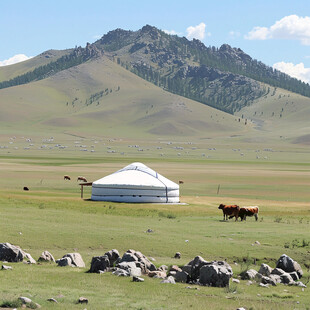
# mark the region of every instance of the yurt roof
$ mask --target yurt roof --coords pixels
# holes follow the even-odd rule
[[[119,170],[114,173],[104,177],[92,183],[94,187],[102,187],[125,188],[138,188],[158,189],[162,188],[173,189],[179,189],[179,185],[159,174],[145,165],[139,162],[135,162]]]

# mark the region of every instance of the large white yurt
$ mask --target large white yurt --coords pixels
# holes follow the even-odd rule
[[[114,173],[104,177],[92,183],[92,193],[91,200],[102,201],[145,203],[179,203],[179,185],[166,178],[143,164],[136,162],[138,163],[133,163]]]

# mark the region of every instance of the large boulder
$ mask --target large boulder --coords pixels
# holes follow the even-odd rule
[[[69,253],[65,255],[64,254],[63,258],[68,257],[70,257],[72,261],[72,266],[77,267],[84,268],[85,266],[85,264],[83,260],[81,255],[78,253]]]
[[[39,262],[54,262],[55,264],[55,260],[53,256],[50,252],[46,251],[44,251],[38,259]]]
[[[253,269],[250,269],[246,271],[241,273],[241,279],[244,280],[252,280],[256,277],[258,272],[257,271]]]
[[[89,272],[92,273],[98,273],[101,271],[106,271],[110,266],[110,261],[107,255],[102,255],[104,256],[97,256],[92,258],[91,265]]]
[[[200,270],[199,281],[200,284],[209,286],[218,287],[225,287],[229,286],[229,281],[233,274],[232,267],[231,269],[230,265],[225,262],[221,261],[216,261],[203,266],[202,266]]]
[[[23,261],[24,255],[23,256],[23,252],[19,247],[9,244],[11,243],[1,243],[0,246],[0,259],[1,261],[14,262],[19,262]]]
[[[56,263],[59,264],[57,265],[61,267],[72,266],[72,259],[69,257],[63,257],[63,258],[56,260]]]
[[[200,272],[200,270],[203,266],[208,264],[209,263],[200,256],[196,256],[193,260],[188,263],[187,265],[191,266],[191,270],[190,271],[187,269],[182,269],[187,272],[188,272],[191,279],[191,280],[195,281],[199,278]]]
[[[189,279],[189,276],[187,272],[183,271],[180,271],[176,272],[176,273],[174,277],[176,282],[187,283]]]
[[[121,263],[124,262],[134,262],[136,265],[136,267],[141,268],[142,273],[146,274],[150,272],[151,271],[156,271],[156,268],[154,264],[150,262],[150,260],[144,255],[141,252],[129,249],[126,253],[125,253],[120,261]]]
[[[113,267],[114,263],[118,260],[120,256],[118,250],[114,249],[113,249],[109,251],[104,254],[105,255],[108,257],[110,263],[110,267]]]
[[[269,265],[265,264],[261,264],[261,266],[258,272],[259,273],[265,276],[269,277],[270,273],[271,275],[272,269]]]
[[[279,259],[277,262],[276,267],[281,269],[288,273],[293,272],[297,272],[297,273],[300,279],[301,278],[303,274],[303,272],[300,265],[295,261],[285,254],[283,254]]]

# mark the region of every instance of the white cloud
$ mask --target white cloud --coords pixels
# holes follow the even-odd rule
[[[34,56],[29,57],[23,54],[18,54],[6,60],[0,61],[0,66],[5,66],[10,65],[24,61],[29,59],[33,57]]]
[[[196,39],[203,40],[206,35],[205,31],[206,27],[207,26],[203,23],[198,24],[200,25],[194,26],[190,26],[186,29],[187,35],[186,37],[190,40],[194,38]],[[211,32],[210,34],[208,31],[207,36],[211,36]]]
[[[304,64],[302,63],[297,64],[295,65],[292,63],[278,62],[273,65],[273,68],[285,73],[302,81],[306,83],[310,83],[310,68],[305,68]]]
[[[269,27],[254,27],[245,37],[245,39],[252,40],[280,39],[298,40],[304,45],[310,45],[310,17],[308,16],[304,17],[300,17],[296,15],[290,15],[286,16],[280,20],[275,22],[275,24]]]
[[[176,35],[181,36],[182,34],[183,33],[179,33],[174,30],[162,30],[166,33],[172,35]]]

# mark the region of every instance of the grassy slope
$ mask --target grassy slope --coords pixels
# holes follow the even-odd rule
[[[159,280],[146,278],[145,282],[136,284],[125,278],[117,278],[109,274],[85,274],[93,256],[100,255],[113,248],[117,248],[121,254],[130,247],[156,259],[156,265],[185,264],[198,254],[208,260],[226,259],[233,268],[236,277],[247,265],[242,263],[243,257],[248,259],[250,268],[258,269],[260,263],[264,262],[274,266],[277,258],[284,252],[300,262],[305,273],[303,280],[306,283],[309,272],[304,264],[309,264],[308,247],[292,247],[293,240],[297,238],[299,245],[304,240],[309,241],[309,202],[302,186],[294,188],[295,194],[288,203],[285,183],[278,183],[281,178],[293,183],[295,178],[309,187],[308,165],[280,164],[253,164],[217,162],[211,163],[175,160],[169,163],[144,160],[153,168],[173,180],[186,177],[181,189],[182,201],[188,205],[174,206],[134,204],[98,203],[79,199],[79,190],[75,179],[80,173],[91,179],[98,176],[98,171],[105,175],[125,165],[127,161],[119,162],[106,158],[103,164],[79,163],[72,164],[69,155],[66,163],[59,164],[59,159],[47,158],[33,160],[5,159],[0,160],[0,169],[7,177],[0,180],[0,211],[4,221],[0,228],[1,241],[19,245],[37,259],[43,250],[49,250],[57,259],[68,252],[79,251],[87,265],[86,269],[60,268],[47,264],[32,266],[21,264],[10,264],[13,268],[12,272],[1,271],[0,300],[11,300],[21,295],[26,295],[46,308],[57,309],[73,309],[77,307],[74,303],[80,295],[89,298],[89,309],[105,308],[138,309],[189,309],[206,309],[206,304],[213,309],[230,309],[244,306],[256,309],[287,309],[298,308],[305,309],[310,306],[308,290],[280,285],[266,289],[256,285],[248,286],[244,280],[238,285],[232,284],[230,290],[202,287],[197,290],[186,289],[187,284],[161,285]],[[222,222],[222,213],[216,208],[220,202],[233,202],[242,205],[260,205],[260,220],[249,219],[245,222]],[[254,185],[247,197],[242,197],[242,183]],[[45,300],[53,296],[60,301],[59,305],[50,304]],[[63,182],[62,174],[71,174],[72,182]],[[183,257],[177,261],[171,257],[179,250]],[[270,193],[263,198],[264,184],[268,184]],[[22,192],[21,188],[25,183],[31,188],[30,192]],[[222,185],[219,195],[215,192],[219,181]],[[144,232],[149,228],[155,230],[151,235]],[[251,246],[257,240],[261,242],[261,246]],[[81,156],[79,160],[83,163],[85,157]],[[257,265],[251,265],[256,257]],[[300,195],[305,198],[299,203]],[[290,248],[283,248],[287,242]],[[86,189],[86,197],[91,193]]]
[[[28,131],[39,129],[43,132],[54,131],[62,132],[67,130],[80,134],[96,134],[104,131],[106,135],[139,137],[144,136],[159,136],[163,135],[178,136],[195,136],[200,135],[204,132],[211,136],[235,132],[239,133],[246,131],[245,127],[237,123],[235,117],[190,100],[169,93],[145,81],[104,57],[99,60],[93,61],[58,73],[47,79],[25,85],[0,90],[1,120],[4,127],[9,131],[10,127],[22,129]],[[108,94],[98,99],[90,106],[85,106],[85,100],[89,99],[90,95],[109,88]],[[77,98],[73,106],[72,101]]]
[[[45,52],[26,61],[21,62],[16,64],[2,67],[0,67],[0,82],[4,81],[9,80],[15,77],[26,73],[26,72],[34,70],[37,67],[44,65],[61,57],[70,52],[72,50],[68,49],[70,50],[50,50]]]

